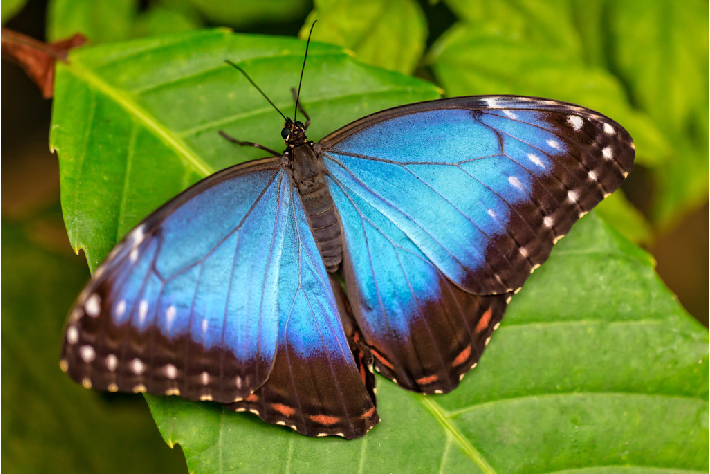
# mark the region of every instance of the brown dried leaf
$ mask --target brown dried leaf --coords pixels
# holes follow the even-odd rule
[[[52,98],[54,90],[54,80],[55,64],[57,60],[66,61],[68,51],[84,44],[88,40],[84,36],[78,33],[69,38],[51,43],[44,43],[19,33],[3,28],[2,33],[2,57],[10,60],[21,66],[41,90],[45,98]]]

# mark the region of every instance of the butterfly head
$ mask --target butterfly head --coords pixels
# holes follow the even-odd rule
[[[293,148],[306,142],[305,125],[299,121],[293,121],[288,117],[285,122],[285,125],[281,132],[281,135],[289,148]]]

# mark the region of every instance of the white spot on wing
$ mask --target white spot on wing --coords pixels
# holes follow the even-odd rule
[[[491,217],[495,219],[497,218],[497,214],[491,209],[488,209],[487,212],[487,214]]]
[[[126,307],[126,301],[122,299],[118,303],[115,308],[116,315],[117,317],[121,317],[125,313]]]
[[[615,132],[614,128],[608,123],[604,123],[603,126],[603,131],[608,135],[613,135]]]
[[[74,344],[79,341],[78,340],[78,331],[76,327],[74,326],[69,326],[66,333],[67,342],[70,344]]]
[[[602,154],[605,159],[611,159],[613,155],[612,151],[610,147],[606,147],[602,150]]]
[[[577,192],[573,190],[569,190],[571,191],[568,191],[567,197],[570,202],[577,202],[578,197],[579,197]]]
[[[167,378],[171,379],[175,379],[177,375],[177,370],[175,366],[171,364],[167,364],[164,368]]]
[[[135,248],[133,248],[130,253],[130,258],[131,262],[135,263],[137,261],[138,257],[138,251],[137,247]]]
[[[142,242],[144,238],[144,225],[141,225],[135,229],[132,233],[131,237],[133,246],[136,246]]]
[[[516,114],[509,110],[503,110],[503,113],[508,117],[512,119],[517,119],[518,117]]]
[[[509,183],[514,187],[524,192],[524,188],[522,184],[518,178],[514,176],[510,176],[508,179]]]
[[[130,370],[136,374],[141,374],[145,369],[145,365],[141,360],[137,358],[130,362]]]
[[[528,257],[528,251],[523,247],[522,246],[519,250],[519,255],[520,253],[521,257],[526,258]]]
[[[95,354],[93,347],[86,345],[82,346],[80,350],[80,354],[83,360],[88,363],[92,362],[94,360]]]
[[[593,170],[591,170],[588,172],[588,176],[591,181],[596,181],[598,177],[596,172]]]
[[[552,228],[553,226],[554,221],[552,217],[548,216],[545,216],[543,220],[543,225],[548,228]]]
[[[485,99],[484,100],[488,107],[493,109],[501,107],[498,103],[499,98],[497,97],[489,97]]]
[[[94,293],[87,300],[85,304],[85,310],[88,315],[95,317],[99,315],[101,307],[101,301],[99,296]]]
[[[208,385],[210,380],[210,376],[208,372],[204,371],[206,372],[202,372],[200,379],[203,385]]]
[[[167,308],[166,315],[167,330],[169,331],[176,314],[176,310],[175,306],[171,305]]]
[[[117,367],[118,363],[118,359],[117,358],[114,354],[109,354],[106,358],[105,360],[108,370],[113,372]]]
[[[543,163],[541,159],[534,154],[530,152],[527,156],[527,157],[530,161],[539,167],[545,169],[544,163]]]
[[[145,320],[147,314],[148,308],[148,304],[147,300],[143,299],[140,301],[139,308],[139,324],[142,326]]]
[[[560,149],[560,143],[555,140],[550,139],[545,142],[552,148],[555,149]]]
[[[575,131],[579,131],[582,127],[583,123],[583,121],[582,117],[575,115],[571,115],[568,117],[568,121]]]

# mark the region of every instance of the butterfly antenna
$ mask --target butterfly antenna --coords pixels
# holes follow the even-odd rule
[[[308,49],[314,27],[317,21],[317,20],[313,22],[311,27],[307,41],[305,55],[304,53],[304,58],[299,82],[298,89],[296,96],[296,105],[294,113],[294,122],[297,114],[301,87],[303,77],[306,61]]]
[[[284,119],[287,120],[285,116],[275,105],[267,96],[256,84],[241,67],[229,60],[225,60],[225,62],[236,69],[242,73],[255,89],[257,89],[261,94]]]

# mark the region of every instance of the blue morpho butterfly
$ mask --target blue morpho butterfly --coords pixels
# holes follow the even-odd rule
[[[452,391],[480,358],[510,299],[577,219],[618,188],[634,164],[634,143],[624,128],[603,115],[575,104],[537,98],[500,95],[450,98],[395,107],[362,118],[313,143],[306,140],[307,123],[285,119],[283,154],[233,166],[202,180],[156,210],[122,240],[94,274],[69,315],[60,366],[84,386],[111,391],[149,392],[219,402],[236,411],[250,410],[269,423],[286,425],[308,436],[339,435],[348,438],[360,438],[378,423],[371,366],[404,388],[428,394]],[[345,280],[345,293],[336,272]]]

